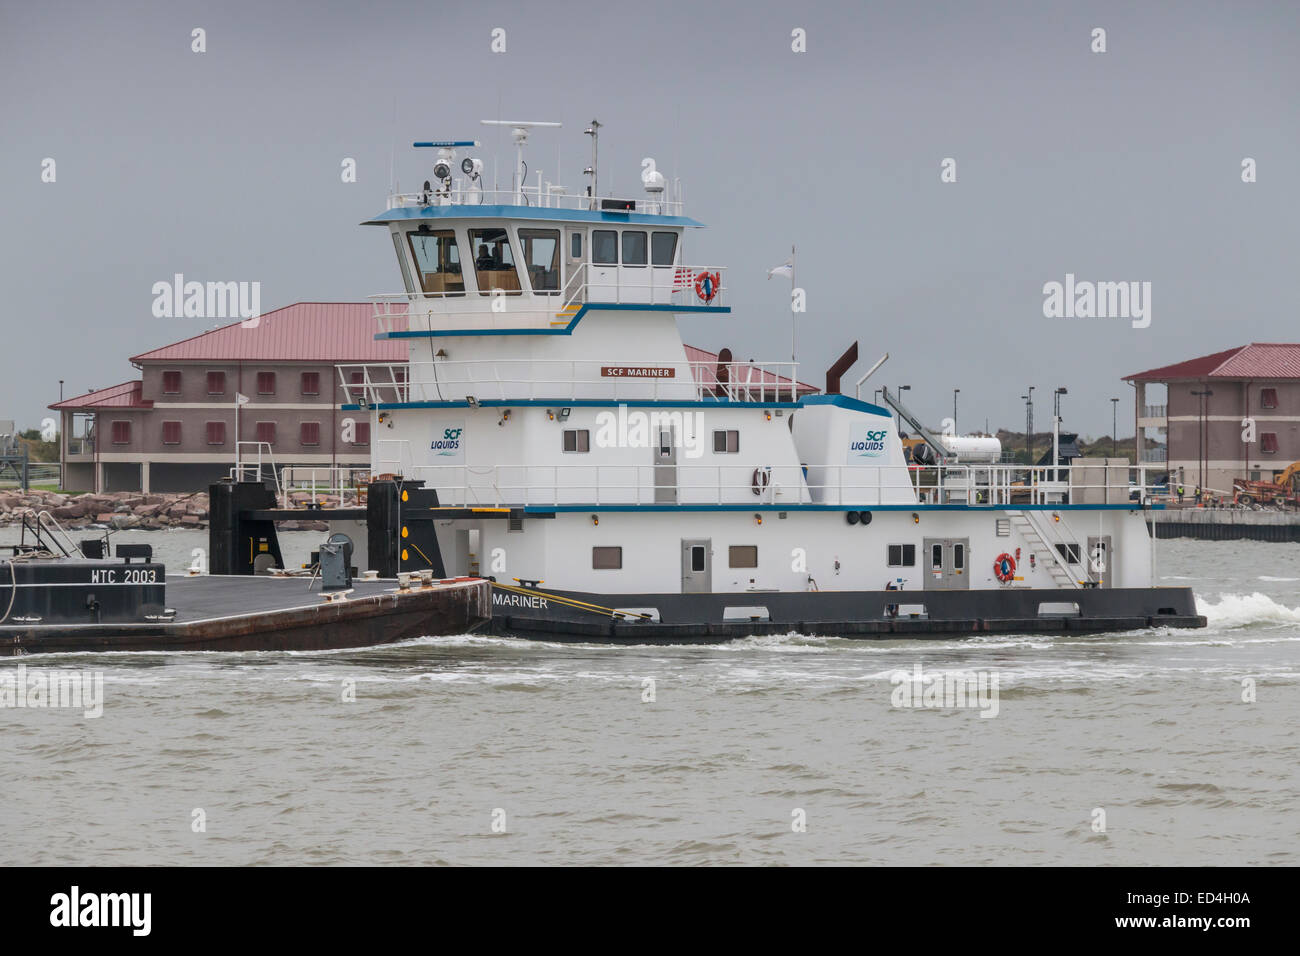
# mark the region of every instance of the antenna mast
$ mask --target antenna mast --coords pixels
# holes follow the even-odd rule
[[[584,133],[592,137],[592,165],[583,172],[591,177],[591,183],[589,187],[590,208],[595,209],[598,203],[597,198],[597,189],[598,183],[597,174],[598,152],[598,130],[602,125],[594,118]]]
[[[481,125],[510,127],[516,147],[516,161],[512,184],[516,204],[524,204],[524,184],[526,169],[523,158],[523,148],[527,143],[530,129],[535,127],[556,128],[563,126],[559,122],[482,120]]]

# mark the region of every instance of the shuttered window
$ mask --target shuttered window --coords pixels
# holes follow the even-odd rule
[[[123,420],[116,420],[111,423],[111,440],[113,444],[129,444],[131,439],[131,422]]]
[[[359,422],[355,424],[353,445],[369,445],[370,441],[370,422]]]
[[[206,423],[206,442],[210,445],[221,445],[225,444],[226,436],[226,423],[222,421],[210,421]]]
[[[300,443],[305,446],[312,446],[319,445],[320,435],[320,422],[302,422],[300,425]]]
[[[163,444],[181,444],[181,422],[177,421],[164,421],[162,424],[162,440]]]
[[[207,374],[207,391],[209,395],[224,395],[226,390],[226,375],[224,371],[209,371]]]
[[[276,422],[256,422],[256,441],[260,443],[274,444],[276,440]]]
[[[259,395],[274,395],[276,391],[276,373],[268,371],[261,371],[257,373],[257,390]]]
[[[319,395],[320,389],[320,373],[315,371],[302,372],[301,379],[301,394],[305,396],[312,396]]]
[[[163,371],[162,378],[162,390],[164,394],[179,394],[181,391],[181,372],[176,370]]]

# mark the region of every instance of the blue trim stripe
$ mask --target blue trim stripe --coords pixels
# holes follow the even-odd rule
[[[380,332],[373,335],[374,340],[390,339],[509,335],[571,335],[582,317],[589,311],[617,311],[726,314],[731,312],[731,308],[724,306],[694,306],[648,305],[605,303],[587,303],[580,308],[565,327],[544,329],[469,329],[426,331],[398,331],[387,333]]]
[[[702,228],[704,224],[688,217],[594,210],[580,210],[499,204],[411,207],[399,207],[382,212],[362,225],[387,225],[394,222],[440,219],[498,219],[637,224]]]
[[[892,413],[881,407],[840,394],[819,394],[806,396],[802,400],[804,405],[810,406],[827,404],[864,412],[870,414],[892,418]]]

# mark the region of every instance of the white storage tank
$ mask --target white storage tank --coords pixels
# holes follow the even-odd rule
[[[1003,447],[997,438],[990,437],[939,435],[939,439],[949,454],[953,456],[960,462],[983,462],[994,463],[1000,461]]]

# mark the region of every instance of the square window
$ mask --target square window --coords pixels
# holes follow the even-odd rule
[[[207,391],[209,395],[224,395],[226,391],[226,373],[223,371],[209,371],[206,376],[207,382]]]
[[[261,371],[257,373],[257,386],[258,394],[265,395],[274,395],[276,391],[276,373],[268,371]]]
[[[910,567],[915,566],[915,544],[899,545],[887,545],[887,566],[892,567]]]
[[[751,545],[738,546],[734,545],[729,547],[729,568],[757,568],[757,546]]]
[[[713,434],[714,453],[738,453],[738,430],[715,430]]]
[[[622,546],[594,546],[592,550],[592,568],[604,570],[622,569]]]
[[[181,444],[181,422],[177,421],[164,421],[162,424],[162,440],[163,444]]]
[[[206,423],[206,443],[210,445],[221,445],[225,444],[226,434],[226,423],[222,421],[210,421]]]
[[[301,373],[301,394],[305,396],[312,396],[319,395],[320,391],[320,373],[315,371],[309,371]]]
[[[643,266],[647,264],[647,233],[642,231],[624,231],[622,235],[623,253],[623,264],[633,266]]]
[[[616,231],[610,230],[593,230],[591,234],[592,239],[591,248],[591,256],[593,264],[612,265],[618,264],[618,235]]]
[[[583,429],[571,429],[563,431],[563,452],[584,453],[589,452],[589,430]]]
[[[164,394],[179,394],[181,391],[181,371],[170,370],[162,372],[162,390]]]

